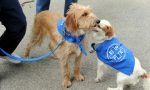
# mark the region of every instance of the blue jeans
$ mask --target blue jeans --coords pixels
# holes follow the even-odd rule
[[[36,14],[37,14],[42,11],[50,9],[49,8],[51,0],[37,0],[36,5]],[[77,2],[79,0],[65,0],[65,7],[64,11],[64,15],[65,17],[68,10],[70,5],[73,3]]]

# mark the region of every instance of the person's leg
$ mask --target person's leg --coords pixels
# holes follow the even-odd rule
[[[6,28],[5,32],[3,34],[0,39],[0,48],[1,48],[7,52],[11,54],[12,54],[24,36],[25,35],[26,27],[26,19],[21,7],[18,1],[19,0],[1,0],[0,3],[1,4],[0,19],[2,23]],[[6,56],[1,52],[0,52],[0,56]]]
[[[36,14],[37,14],[42,11],[50,9],[49,8],[51,0],[37,0],[36,3]]]
[[[68,15],[67,14],[67,10],[68,12],[69,6],[73,3],[75,3],[79,0],[65,0],[65,5],[64,12],[64,16]]]

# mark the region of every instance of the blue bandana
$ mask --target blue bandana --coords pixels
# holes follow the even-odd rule
[[[112,38],[111,40],[107,40],[102,43],[96,45],[95,48],[97,56],[101,61],[115,69],[127,75],[131,75],[133,73],[135,62],[133,53],[125,46],[121,43],[119,42],[117,38]]]
[[[65,20],[59,20],[57,25],[58,31],[62,36],[65,40],[71,43],[73,43],[79,46],[81,52],[86,56],[87,56],[86,50],[85,49],[83,45],[82,46],[82,42],[85,36],[84,34],[78,37],[76,37],[76,36],[71,34],[71,33],[67,31],[64,24],[65,24],[64,21]]]

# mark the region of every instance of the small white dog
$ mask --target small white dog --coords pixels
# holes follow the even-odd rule
[[[130,84],[134,85],[141,80],[143,80],[143,86],[145,90],[150,90],[150,77],[146,71],[142,68],[140,63],[138,59],[132,54],[132,52],[116,39],[114,32],[111,25],[108,21],[104,20],[101,20],[99,26],[99,28],[93,32],[93,36],[95,43],[92,44],[93,49],[95,50],[98,58],[97,59],[98,63],[97,72],[96,82],[99,82],[102,78],[103,75],[106,68],[106,65],[111,67],[117,70],[118,70],[117,77],[117,88],[112,88],[108,87],[107,90],[123,90],[124,86],[126,85],[130,85]]]

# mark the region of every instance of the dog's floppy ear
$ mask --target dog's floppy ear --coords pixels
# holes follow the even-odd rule
[[[65,20],[66,27],[69,32],[75,33],[78,29],[78,27],[76,19],[74,14],[73,13],[69,13],[66,17],[66,22]]]
[[[107,27],[107,28],[105,32],[106,32],[105,35],[109,37],[113,36],[114,35],[114,31],[113,33],[112,27],[108,26]]]

